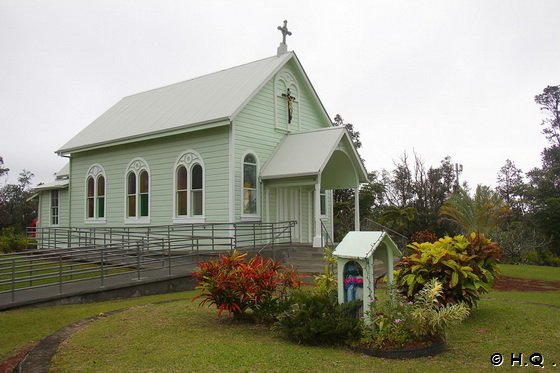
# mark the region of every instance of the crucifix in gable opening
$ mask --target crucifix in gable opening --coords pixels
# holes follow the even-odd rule
[[[293,116],[293,102],[294,102],[296,98],[295,97],[291,95],[290,88],[287,88],[287,92],[286,93],[282,93],[282,97],[283,97],[287,100],[288,118],[288,124],[292,124],[291,123]]]

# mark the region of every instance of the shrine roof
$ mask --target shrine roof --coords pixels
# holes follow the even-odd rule
[[[136,94],[123,98],[60,148],[57,153],[64,154],[136,139],[213,123],[227,124],[264,85],[278,71],[293,57],[299,65],[295,52],[290,52],[278,56],[274,56],[163,87]]]
[[[394,255],[401,255],[401,254],[396,245],[386,232],[380,231],[353,231],[348,233],[338,245],[333,253],[334,256],[355,259],[364,259],[370,257],[377,250],[381,243],[385,243],[388,248],[392,250]]]

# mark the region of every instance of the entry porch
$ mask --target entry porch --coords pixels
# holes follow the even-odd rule
[[[326,235],[333,237],[333,189],[353,189],[355,201],[354,231],[360,231],[359,210],[359,185],[367,181],[367,172],[345,128],[334,127],[325,129],[286,135],[262,170],[260,176],[264,192],[264,221],[281,221],[290,220],[298,221],[292,233],[294,241],[312,244],[313,248],[324,246],[324,239]]]

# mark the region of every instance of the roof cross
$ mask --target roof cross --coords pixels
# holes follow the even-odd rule
[[[283,27],[279,26],[276,28],[282,32],[283,38],[282,43],[285,44],[286,44],[286,37],[287,35],[291,36],[292,34],[292,32],[288,31],[287,24],[287,20],[284,20],[283,23]]]

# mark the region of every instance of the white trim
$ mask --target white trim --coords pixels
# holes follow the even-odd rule
[[[241,220],[252,220],[261,219],[261,213],[260,198],[262,190],[262,184],[260,180],[259,174],[260,168],[260,159],[256,152],[250,149],[245,151],[240,159],[241,160],[240,177],[240,216]],[[255,179],[256,193],[257,193],[256,200],[256,213],[252,214],[248,214],[244,213],[243,201],[244,183],[244,161],[245,157],[250,154],[253,155],[256,161]]]
[[[99,219],[95,220],[91,219],[85,219],[84,222],[84,224],[104,224],[106,223],[106,219]]]
[[[57,227],[60,226],[60,222],[61,216],[60,211],[61,213],[60,198],[60,189],[52,189],[54,190],[50,190],[49,211],[49,226]],[[52,223],[53,217],[53,207],[52,202],[53,200],[52,195],[54,191],[58,194],[57,197],[57,212],[56,219],[57,217],[57,222],[56,224]]]
[[[301,101],[300,97],[301,91],[297,79],[285,66],[275,74],[273,85],[274,95],[274,109],[275,129],[287,133],[301,131],[301,125],[299,105]],[[286,127],[281,127],[284,123],[279,116],[278,109],[278,100],[283,98],[282,94],[279,90],[278,81],[282,81],[286,87],[286,89],[290,89],[296,99],[294,107],[293,117],[290,124],[286,119]],[[296,127],[292,129],[289,127]]]
[[[43,227],[42,222],[41,212],[43,208],[42,202],[43,203],[42,193],[39,193],[38,196],[39,200],[38,201],[38,206],[39,206],[37,210],[37,223],[36,227]]]
[[[174,225],[175,224],[195,223],[204,223],[206,222],[204,216],[189,217],[184,217],[180,216],[182,217],[174,217],[172,221]]]
[[[320,216],[321,218],[320,209],[320,199],[321,181],[319,176],[317,182],[315,185],[313,196],[314,202],[314,217],[313,240],[313,247],[321,247],[321,227]]]
[[[236,207],[235,198],[236,182],[235,173],[235,142],[234,121],[231,122],[229,137],[229,168],[228,172],[229,176],[228,200],[229,216],[229,222],[235,222],[235,205]]]
[[[151,220],[151,204],[152,200],[151,196],[152,188],[152,180],[150,168],[146,160],[140,157],[136,157],[129,162],[125,170],[124,179],[124,224],[149,224]],[[148,174],[148,216],[140,216],[140,173],[145,170]],[[128,217],[128,177],[131,172],[135,174],[136,188],[135,187],[136,193],[135,217]]]
[[[313,190],[308,190],[307,195],[308,210],[307,219],[308,228],[307,231],[307,236],[306,238],[307,242],[313,242],[313,206],[314,201],[313,196]]]
[[[107,205],[108,185],[106,173],[103,167],[100,164],[96,163],[89,167],[86,173],[85,178],[85,195],[84,193],[85,198],[84,202],[85,206],[84,215],[84,224],[101,224],[106,223],[107,211]],[[103,203],[104,217],[98,217],[98,180],[100,176],[104,176],[104,199]],[[93,189],[93,204],[94,202],[93,211],[93,217],[88,217],[88,180],[91,176],[94,182]],[[68,207],[71,209],[71,206]]]
[[[172,218],[173,223],[183,223],[187,222],[191,223],[196,222],[205,222],[205,216],[206,204],[205,200],[206,194],[206,168],[203,160],[199,153],[192,149],[188,149],[180,154],[175,161],[173,169],[173,180],[172,191],[173,195]],[[192,190],[192,169],[197,164],[201,166],[202,170],[202,215],[192,215],[192,200],[191,196]],[[180,166],[184,166],[187,170],[187,215],[177,215],[177,170]]]
[[[330,235],[333,242],[334,244],[334,194],[333,190],[330,190],[330,209],[329,207],[330,215]]]

